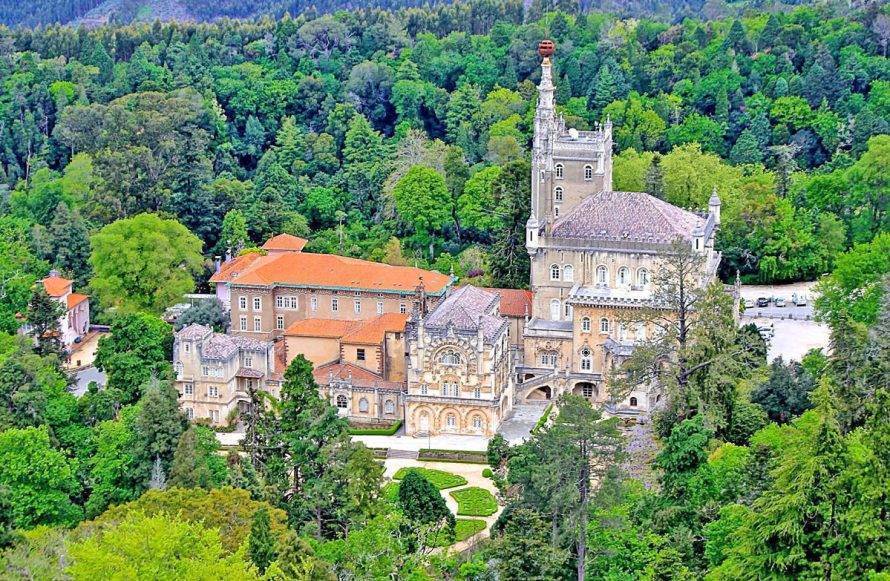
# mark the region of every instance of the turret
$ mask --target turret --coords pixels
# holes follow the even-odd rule
[[[721,220],[720,215],[721,205],[721,201],[718,195],[716,186],[714,186],[711,197],[710,198],[708,204],[709,213],[714,216],[714,224],[719,226]]]

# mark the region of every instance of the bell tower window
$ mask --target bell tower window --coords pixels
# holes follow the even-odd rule
[[[584,166],[584,180],[589,181],[593,179],[593,167],[589,164]]]
[[[564,175],[564,168],[563,164],[560,163],[555,165],[555,177],[558,179],[563,179]]]

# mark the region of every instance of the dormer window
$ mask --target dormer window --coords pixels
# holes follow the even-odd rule
[[[563,187],[560,186],[555,188],[554,193],[554,198],[556,202],[562,202],[563,200],[563,196],[564,192]]]
[[[558,264],[553,264],[550,268],[550,277],[551,281],[556,281],[560,280],[560,268]]]
[[[593,179],[593,167],[589,164],[584,166],[584,180],[589,181]]]
[[[555,175],[556,179],[563,179],[564,175],[564,168],[563,164],[556,164],[555,167]]]

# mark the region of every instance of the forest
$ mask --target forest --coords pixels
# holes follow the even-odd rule
[[[589,578],[594,579],[885,579],[890,561],[888,424],[890,227],[888,215],[890,151],[890,8],[874,2],[842,14],[822,6],[707,20],[627,19],[568,6],[553,10],[496,0],[394,9],[369,9],[246,21],[0,29],[0,540],[4,578],[191,578],[342,579],[391,577],[469,579]],[[553,38],[557,104],[568,125],[582,130],[609,119],[615,128],[614,189],[644,191],[682,207],[703,208],[715,188],[724,203],[718,246],[722,279],[764,283],[821,279],[817,316],[832,328],[831,354],[814,350],[800,362],[768,361],[755,329],[737,329],[726,294],[711,287],[694,341],[670,346],[679,368],[663,376],[672,396],[654,424],[661,445],[640,481],[621,470],[635,446],[583,399],[567,397],[552,422],[519,447],[492,440],[488,468],[505,505],[488,542],[472,554],[448,555],[437,551],[457,538],[457,523],[430,481],[414,476],[386,489],[373,451],[351,441],[344,421],[318,393],[307,360],[297,357],[285,373],[280,402],[255,402],[243,450],[222,450],[211,427],[186,421],[171,383],[172,328],[159,316],[185,293],[205,290],[216,257],[249,251],[282,231],[310,239],[306,250],[437,269],[479,286],[524,287],[529,281],[523,229],[529,212],[529,148],[540,69],[536,47],[543,38]],[[76,399],[60,362],[55,304],[34,284],[53,268],[75,281],[75,289],[90,295],[93,321],[111,326],[96,355],[109,383]],[[25,321],[37,340],[14,336]],[[594,480],[596,490],[565,485]]]

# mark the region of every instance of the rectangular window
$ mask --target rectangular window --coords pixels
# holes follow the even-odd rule
[[[184,384],[184,391],[185,395],[193,395],[193,384],[189,383],[185,383],[187,384]]]
[[[247,317],[243,315],[242,314],[239,318],[239,329],[242,331],[247,331]]]
[[[244,366],[249,368],[252,367],[252,357],[250,356],[245,356],[244,359]]]
[[[361,348],[358,348],[356,352],[356,357],[358,361],[364,361],[366,360],[365,349]]]
[[[253,328],[254,332],[261,332],[262,330],[262,322],[261,317],[254,317],[254,323]]]
[[[219,397],[218,387],[216,386],[211,386],[209,387],[208,388],[208,397],[215,398]]]
[[[283,308],[284,306],[284,298],[286,297],[278,296],[276,298],[276,307],[279,308]]]
[[[317,311],[318,303],[318,298],[314,296],[310,298],[310,307],[313,312]]]
[[[481,391],[478,387],[474,389],[474,398],[476,399],[480,399],[481,397]]]
[[[261,311],[262,302],[260,297],[254,297],[253,300],[253,310],[257,311]]]
[[[205,376],[210,376],[211,372],[210,367],[205,365],[203,366],[202,367],[202,375]]]
[[[428,387],[426,384],[422,384],[420,387],[420,391],[421,395],[427,395],[428,393]]]
[[[383,314],[384,310],[384,302],[382,301],[377,301],[376,306],[376,311],[378,315]]]
[[[276,329],[281,330],[285,329],[284,328],[284,317],[280,315],[279,314],[276,318]]]
[[[407,307],[405,303],[400,303],[399,308],[399,312],[403,314],[407,312]]]
[[[192,408],[189,407],[184,409],[186,417],[190,420],[194,419],[194,412]]]
[[[295,310],[298,308],[298,297],[296,296],[291,296],[290,299],[290,303],[289,308]]]
[[[217,410],[211,410],[209,413],[209,418],[215,423],[219,422],[219,411]]]
[[[354,311],[357,315],[361,313],[361,300],[359,299],[355,299],[354,302]]]
[[[335,297],[331,299],[331,310],[334,312],[338,312],[339,308],[339,303],[338,298]]]
[[[247,297],[243,296],[239,296],[239,307],[242,311],[247,309]]]

